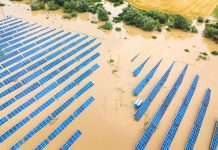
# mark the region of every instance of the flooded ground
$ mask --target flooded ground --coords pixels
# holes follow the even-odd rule
[[[98,38],[103,44],[99,50],[101,56],[97,61],[101,66],[99,70],[90,77],[96,86],[76,101],[72,107],[61,114],[55,122],[51,125],[46,127],[21,147],[22,150],[28,150],[33,148],[39,144],[43,140],[55,129],[86,99],[91,95],[95,97],[95,102],[78,118],[66,129],[50,144],[45,148],[48,150],[57,150],[72,135],[72,131],[79,129],[84,133],[72,147],[72,149],[79,150],[132,150],[135,146],[144,131],[158,109],[175,81],[185,65],[189,64],[189,68],[182,84],[175,97],[167,110],[156,131],[147,145],[147,149],[152,150],[158,150],[162,143],[179,107],[183,101],[184,97],[196,74],[200,74],[200,79],[199,84],[171,146],[171,149],[184,150],[188,138],[203,98],[205,92],[209,86],[212,90],[212,97],[197,140],[195,145],[195,149],[207,150],[209,147],[215,123],[218,117],[217,109],[218,103],[217,99],[218,95],[218,70],[216,69],[218,64],[218,57],[211,55],[209,51],[218,50],[218,45],[202,36],[203,25],[199,24],[197,26],[199,30],[199,34],[188,33],[176,30],[169,32],[145,32],[137,28],[125,25],[121,23],[114,25],[122,28],[122,32],[98,30],[99,24],[91,24],[90,21],[94,16],[88,13],[81,14],[76,18],[69,20],[62,20],[62,10],[53,12],[41,11],[31,12],[28,5],[21,3],[12,3],[5,0],[6,6],[0,8],[0,18],[9,15],[22,18],[28,21],[56,28],[62,28],[66,31],[79,32]],[[135,121],[133,116],[136,111],[132,105],[137,98],[132,95],[132,91],[150,70],[162,57],[163,60],[154,77],[144,89],[138,97],[145,99],[156,83],[161,77],[171,63],[175,60],[176,63],[164,87],[159,93],[143,117],[140,122]],[[57,103],[40,115],[25,127],[20,130],[3,143],[0,144],[0,150],[6,150],[9,148],[29,131],[48,114],[49,114],[65,101],[57,101]],[[5,125],[1,127],[0,134],[4,133],[20,120],[29,112],[34,108],[30,108],[20,114]],[[132,77],[132,71],[149,56],[151,56],[151,58],[137,78]],[[210,58],[208,61],[195,61],[200,52],[207,52]],[[106,3],[106,8],[117,15],[123,6],[118,7],[115,11],[110,3]],[[85,81],[70,93],[74,93],[90,80],[86,79]],[[10,108],[5,111],[1,112],[0,117],[4,116],[14,108]],[[7,100],[24,88],[21,88],[9,96],[4,97]],[[139,52],[139,56],[133,63],[129,60],[137,54]],[[63,100],[70,98],[73,94],[63,96]],[[15,102],[14,107],[19,106],[23,102]],[[114,63],[108,63],[109,58],[113,59]],[[57,79],[50,80],[46,85],[48,85]],[[55,92],[59,91],[63,86],[56,89]],[[153,35],[157,36],[157,39],[152,39]],[[189,49],[190,52],[185,52],[184,49]],[[48,96],[41,100],[47,100]],[[0,100],[0,104],[2,104],[4,100]],[[27,95],[27,99],[32,95]],[[37,106],[41,105],[40,101]],[[68,81],[72,81],[74,77]]]

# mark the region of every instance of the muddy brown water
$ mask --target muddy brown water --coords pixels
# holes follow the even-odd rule
[[[195,75],[199,73],[200,77],[199,84],[171,146],[171,149],[184,149],[191,130],[203,98],[205,92],[208,87],[212,89],[212,97],[198,137],[195,146],[195,150],[208,150],[210,144],[215,122],[218,118],[217,106],[218,88],[218,71],[216,66],[218,65],[218,57],[211,55],[209,51],[218,50],[218,45],[201,35],[204,25],[198,24],[199,33],[195,34],[174,30],[170,32],[144,32],[139,29],[119,23],[114,26],[122,27],[122,32],[110,31],[106,31],[97,29],[100,24],[91,24],[90,21],[94,16],[88,13],[81,14],[76,18],[69,20],[62,20],[63,11],[59,10],[54,12],[40,11],[32,12],[28,10],[29,6],[23,3],[11,2],[5,0],[6,6],[0,8],[0,19],[9,14],[22,19],[55,28],[62,28],[66,31],[78,32],[83,34],[87,34],[93,37],[98,37],[97,41],[104,43],[98,50],[102,56],[95,61],[102,67],[84,81],[77,87],[72,90],[26,125],[20,129],[8,139],[4,142],[0,144],[0,150],[7,150],[25,135],[49,114],[61,105],[90,80],[94,82],[95,86],[77,100],[69,107],[51,124],[45,127],[38,133],[21,147],[22,150],[30,150],[34,148],[39,144],[55,129],[77,108],[91,95],[95,97],[95,102],[92,104],[59,135],[55,138],[53,142],[46,147],[46,150],[54,150],[59,149],[72,134],[78,129],[82,131],[82,135],[74,144],[71,148],[73,150],[132,150],[141,136],[143,132],[157,111],[175,81],[185,65],[189,64],[188,70],[181,86],[162,119],[157,129],[150,140],[146,148],[150,150],[157,150],[159,149],[176,114]],[[136,111],[133,106],[136,97],[132,96],[132,91],[149,71],[162,57],[163,61],[153,78],[138,97],[145,99],[165,71],[175,59],[176,63],[167,81],[164,86],[152,103],[144,116],[139,122],[135,121],[133,116]],[[22,119],[34,109],[39,106],[51,96],[47,95],[38,102],[21,113],[0,128],[0,134],[2,134]],[[0,113],[0,119],[29,98],[43,87],[38,88],[40,89],[33,92]],[[137,78],[132,77],[131,73],[147,56],[151,56],[151,58]],[[195,61],[200,52],[207,52],[210,58],[208,61]],[[123,6],[119,7],[115,10],[109,3],[105,3],[107,9],[110,9],[112,16],[120,12]],[[0,101],[1,104],[31,84],[27,84]],[[54,90],[55,94],[79,75],[77,73],[64,84]],[[140,53],[138,58],[132,64],[129,60],[138,53]],[[43,86],[49,85],[58,78],[54,78]],[[113,63],[108,63],[109,58],[114,59]],[[153,35],[157,36],[157,39],[151,39]],[[184,49],[190,49],[189,53],[185,52]],[[8,89],[9,85],[0,90]],[[78,73],[81,73],[87,69],[83,69]],[[36,78],[33,82],[38,80],[40,78]],[[57,65],[53,70],[61,65]],[[62,72],[59,77],[66,72]]]

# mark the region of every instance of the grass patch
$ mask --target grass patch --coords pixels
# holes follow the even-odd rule
[[[218,4],[213,11],[212,14],[212,16],[218,19]]]
[[[212,51],[211,53],[212,55],[216,55],[217,56],[218,55],[218,51]]]

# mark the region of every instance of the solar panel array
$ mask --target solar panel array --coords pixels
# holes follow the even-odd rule
[[[218,145],[218,121],[216,121],[213,135],[210,147],[210,150],[216,150]]]
[[[160,122],[168,107],[173,99],[179,88],[181,84],[186,73],[186,71],[188,67],[188,65],[186,65],[166,97],[162,104],[158,110],[147,128],[144,132],[141,138],[137,144],[135,148],[137,150],[144,150],[155,131],[157,129]],[[162,150],[166,150],[170,149],[170,146],[178,129],[187,109],[190,102],[195,92],[198,83],[199,77],[200,76],[196,75],[188,91],[182,104],[179,109],[173,122],[169,129],[169,130],[162,144],[160,149]],[[145,99],[139,107],[136,112],[134,116],[137,121],[139,121],[145,113],[150,105],[161,89],[167,80],[170,73],[175,63],[175,60],[169,67]],[[206,92],[204,99],[197,118],[193,128],[191,132],[190,136],[186,145],[186,149],[193,149],[199,132],[200,132],[201,125],[203,121],[210,98],[210,94],[211,92],[209,88]],[[134,96],[137,96],[148,83],[152,78],[156,71],[162,60],[160,60],[152,69],[146,76],[137,86],[133,91]],[[143,69],[142,64],[133,72],[139,72]],[[216,148],[216,144],[210,144],[213,145],[213,150],[215,146],[215,150]],[[214,143],[213,141],[217,141],[213,139],[212,143]]]
[[[68,100],[63,99],[62,97],[71,91],[72,89],[79,88],[81,83],[86,79],[89,80],[90,75],[94,73],[100,66],[94,62],[100,55],[100,53],[94,51],[102,45],[96,38],[91,37],[77,33],[65,32],[64,30],[52,29],[48,27],[44,27],[35,23],[30,23],[19,18],[8,17],[0,21],[0,79],[1,77],[0,86],[1,90],[0,97],[2,100],[0,104],[0,112],[7,111],[6,115],[0,118],[0,127],[7,126],[7,123],[13,118],[18,119],[17,117],[22,111],[26,112],[22,117],[24,117],[11,127],[0,136],[0,143],[10,139],[10,137],[20,131],[39,115],[42,115],[46,109],[53,105],[57,105],[57,101],[60,97],[64,103],[59,106],[50,114],[43,114],[47,116],[22,138],[14,144],[10,149],[15,150],[19,149],[22,145],[49,124],[53,119],[58,117],[63,112],[67,109],[72,106],[74,101],[77,100],[91,88],[94,86],[93,82],[89,81],[83,86]],[[34,149],[42,149],[45,147],[57,136],[95,100],[92,96],[87,100],[81,106],[69,115],[67,119],[43,141]],[[68,149],[78,138],[82,134],[78,129],[60,149]],[[27,112],[27,108],[34,105],[39,101],[43,101],[40,106],[37,105]],[[65,86],[59,90],[55,90],[61,85]],[[16,106],[15,102],[19,101],[20,105]],[[9,113],[6,109],[12,109]],[[74,79],[69,82],[68,79]]]
[[[139,95],[139,94],[148,83],[150,81],[157,70],[159,66],[162,61],[162,58],[151,70],[143,79],[137,86],[133,91],[133,93],[135,96]]]

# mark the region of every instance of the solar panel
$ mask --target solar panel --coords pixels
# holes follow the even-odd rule
[[[209,90],[208,88],[205,94],[204,98],[202,102],[202,104],[200,108],[200,111],[198,113],[194,126],[192,129],[188,139],[188,141],[186,145],[186,149],[189,150],[193,149],[197,138],[200,131],[201,126],[205,115],[206,113],[207,107],[209,103],[211,92],[210,88]]]
[[[77,130],[72,136],[72,137],[69,138],[71,139],[67,140],[67,142],[59,149],[62,150],[68,150],[75,142],[82,134],[81,131]]]
[[[197,86],[198,81],[200,76],[196,75],[193,81],[191,86],[188,91],[186,96],[178,112],[177,113],[173,123],[170,128],[167,134],[161,147],[161,150],[170,149],[170,146],[177,131],[180,124],[182,120],[186,110],[191,100]]]
[[[133,71],[133,76],[137,77],[143,68],[144,66],[150,58],[152,56],[149,57],[140,65]]]
[[[158,93],[161,89],[163,85],[166,81],[173,67],[175,62],[173,62],[161,78],[149,94],[148,96],[141,105],[138,109],[135,115],[134,116],[136,120],[140,120],[140,119],[146,111],[150,105],[150,104],[154,99]]]
[[[137,86],[133,91],[133,93],[136,97],[138,95],[147,84],[152,78],[157,69],[162,61],[162,58],[151,70],[143,79]]]
[[[180,80],[182,81],[186,72],[186,71],[188,67],[188,65],[186,65],[182,72],[175,83],[174,84],[164,101],[162,105],[160,107],[158,111],[155,115],[150,124],[143,134],[143,135],[140,140],[136,146],[135,150],[140,150],[145,148],[150,139],[158,125],[167,108],[175,95],[177,91],[177,90],[174,89],[175,85],[176,86],[180,87],[181,81],[180,84],[176,84],[179,82],[176,82]]]

